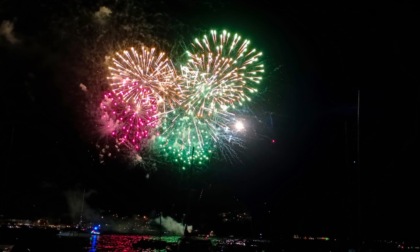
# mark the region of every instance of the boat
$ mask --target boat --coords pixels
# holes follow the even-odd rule
[[[57,236],[62,237],[83,237],[87,238],[92,236],[95,235],[99,235],[100,233],[100,225],[96,226],[95,225],[92,229],[78,228],[67,228],[63,229],[58,232]]]
[[[57,236],[62,237],[89,237],[92,235],[89,231],[85,230],[82,230],[74,228],[65,228],[67,229],[60,230]]]
[[[80,220],[78,224],[76,226],[64,229],[59,231],[57,235],[60,237],[85,237],[87,238],[92,236],[93,235],[99,235],[100,233],[100,225],[96,225],[92,227],[91,224],[87,224],[83,219],[84,206],[85,196],[85,190],[83,190],[82,203],[80,214]]]

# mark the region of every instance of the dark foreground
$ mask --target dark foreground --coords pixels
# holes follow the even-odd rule
[[[420,251],[420,246],[412,244],[397,242],[365,242],[362,248],[357,249],[344,242],[340,242],[336,240],[301,240],[280,238],[271,240],[255,239],[225,238],[216,238],[182,239],[185,237],[174,236],[160,237],[152,236],[120,234],[109,234],[93,235],[90,237],[57,237],[58,230],[49,229],[0,229],[0,252],[19,252],[23,251],[40,252],[50,251],[65,252],[103,252],[118,251],[131,252],[140,251],[179,252],[187,251],[196,252],[204,251],[213,252],[291,252],[315,251],[322,252],[326,251],[337,252],[367,251],[372,252],[387,251],[391,252],[396,251]],[[7,249],[5,245],[12,245],[12,248]]]

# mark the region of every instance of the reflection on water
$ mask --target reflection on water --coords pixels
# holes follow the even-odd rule
[[[206,238],[203,240],[209,240],[212,248],[208,247],[207,243],[199,242],[201,240],[193,238],[190,240],[188,239],[186,243],[180,243],[182,246],[178,244],[179,240],[182,236],[164,236],[160,237],[156,236],[134,235],[122,235],[102,234],[93,236],[90,239],[90,247],[84,250],[90,252],[151,252],[186,251],[191,251],[198,252],[203,251],[210,252],[208,251],[239,252],[262,252],[279,251],[275,250],[269,249],[269,245],[268,240],[249,240],[233,238]],[[154,241],[155,245],[160,243],[156,241],[163,241],[167,244],[166,249],[154,249],[158,246],[151,246],[154,248],[140,247],[135,245],[142,241],[145,244],[151,244],[144,241]]]
[[[122,235],[104,234],[99,235],[95,235],[90,238],[90,248],[86,251],[93,252],[111,252],[109,251],[118,252],[134,252],[143,251],[164,252],[167,250],[149,250],[151,249],[141,250],[133,248],[133,244],[141,240],[156,239],[160,239],[170,243],[178,242],[177,241],[181,236],[165,236],[159,237],[140,235]]]
[[[49,251],[72,252],[145,252],[180,252],[178,245],[170,246],[168,250],[146,249],[140,249],[141,246],[133,246],[141,240],[161,240],[171,244],[177,243],[180,236],[161,236],[110,234],[93,235],[90,237],[61,237],[57,235],[57,230],[28,228],[0,228],[0,247],[7,245],[13,245],[12,252],[42,252]],[[322,240],[301,239],[278,237],[272,240],[252,239],[246,239],[227,237],[212,238],[213,251],[222,252],[275,252],[279,251],[292,252],[310,251],[325,252],[346,252],[351,251],[354,247],[345,240],[338,240],[334,239]],[[401,252],[403,250],[420,251],[420,242],[416,241],[399,241],[377,240],[371,240],[364,242],[362,251],[378,252],[391,251]]]
[[[97,243],[99,238],[99,235],[93,235],[90,240],[90,248],[89,252],[96,252],[97,248],[95,247],[97,247]]]
[[[58,236],[56,230],[33,229],[0,229],[0,245],[14,245],[12,252],[42,252],[49,251],[72,252],[145,252],[177,252],[192,247],[196,248],[198,243],[190,240],[183,243],[178,243],[181,236],[161,236],[114,234],[107,234],[93,235],[89,237],[64,237]],[[241,239],[208,237],[213,245],[211,251],[236,252],[261,252],[282,251],[269,249],[265,246],[256,245],[255,243],[245,242]],[[163,249],[160,245],[164,242]],[[209,249],[207,244],[205,251]],[[196,249],[192,251],[198,252]],[[192,244],[187,246],[186,244]]]

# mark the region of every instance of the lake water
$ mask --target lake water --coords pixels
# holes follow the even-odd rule
[[[141,235],[106,234],[97,235],[93,235],[90,237],[57,237],[57,231],[45,230],[24,230],[2,230],[0,233],[0,245],[9,244],[14,245],[13,252],[28,251],[34,252],[38,251],[43,252],[47,251],[66,252],[98,252],[119,251],[123,252],[146,251],[160,251],[158,250],[141,250],[133,248],[133,244],[137,242],[141,239],[161,239],[168,242],[175,242],[181,237],[177,236],[167,236],[157,237]],[[159,250],[163,252],[167,250]]]
[[[0,229],[0,245],[13,244],[12,252],[46,252],[50,251],[59,252],[144,252],[179,252],[175,245],[170,247],[170,249],[140,249],[132,246],[142,239],[147,240],[151,239],[160,240],[173,244],[177,243],[180,236],[158,236],[118,234],[102,234],[84,238],[78,237],[61,237],[57,236],[58,230],[10,229]],[[337,241],[301,241],[290,239],[256,240],[248,239],[217,238],[209,238],[214,246],[212,252],[299,252],[307,251],[328,252],[343,252],[356,251],[350,248],[345,243]],[[420,251],[420,245],[416,244],[412,246],[406,243],[397,244],[379,243],[365,244],[366,248],[362,251],[369,251],[373,252],[384,251],[400,251],[405,250],[416,251]],[[203,250],[192,250],[198,252]]]
[[[93,236],[89,239],[90,241],[89,246],[87,251],[92,252],[98,252],[119,251],[123,252],[146,251],[156,251],[163,252],[168,250],[162,248],[161,250],[155,249],[142,249],[134,248],[133,244],[137,243],[140,240],[150,240],[150,239],[158,241],[160,240],[175,245],[180,237],[181,236],[164,236],[160,237],[143,235],[128,235],[114,234],[116,235],[108,234],[103,235]]]
[[[180,236],[160,236],[117,234],[109,234],[93,235],[90,237],[57,237],[57,231],[48,230],[14,229],[0,230],[0,245],[7,244],[14,244],[13,252],[20,252],[24,251],[37,252],[53,251],[58,252],[135,252],[141,251],[160,252],[178,251],[176,245]],[[251,249],[247,249],[242,245],[232,246],[233,239],[212,238],[208,238],[214,246],[212,251],[244,251],[263,252],[276,251],[254,247]],[[168,249],[138,249],[132,245],[141,240],[150,240],[150,239],[163,241],[173,245]],[[240,245],[242,240],[236,240]]]

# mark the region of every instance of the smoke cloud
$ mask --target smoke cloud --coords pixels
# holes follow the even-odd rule
[[[85,220],[90,219],[88,220],[93,220],[98,219],[99,215],[86,203],[86,201],[95,191],[92,190],[87,192],[75,190],[76,191],[69,191],[65,192],[66,199],[69,207],[70,215],[72,219],[74,222],[78,222],[82,219]]]
[[[3,36],[6,40],[12,44],[15,44],[19,42],[19,41],[15,36],[13,32],[14,26],[13,22],[11,22],[7,20],[4,21],[3,20],[0,26],[0,36]]]
[[[163,228],[167,231],[176,235],[183,235],[184,233],[184,226],[183,224],[178,222],[171,217],[169,216],[165,217],[163,215],[160,219],[160,217],[154,219],[155,223],[162,225]]]
[[[108,18],[111,15],[112,11],[107,7],[103,6],[96,12],[95,12],[93,16],[94,16],[95,22],[96,20],[99,24],[104,25],[106,22]]]

